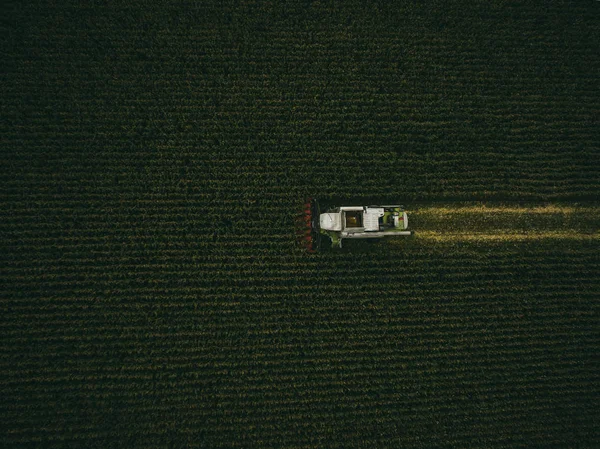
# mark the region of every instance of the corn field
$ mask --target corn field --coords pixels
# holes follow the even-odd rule
[[[2,48],[0,146],[0,447],[288,447],[317,448],[386,447],[599,447],[600,192],[599,73],[600,10],[598,2],[427,1],[149,2],[11,2],[1,5]],[[357,206],[375,198],[405,205],[414,237],[347,243],[342,250],[308,254],[296,246],[295,220],[306,197],[343,198]]]

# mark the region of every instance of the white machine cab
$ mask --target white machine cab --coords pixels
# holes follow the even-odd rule
[[[324,213],[320,215],[320,228],[324,230],[333,231],[342,231],[342,223],[341,212],[336,213],[330,212],[328,213]]]

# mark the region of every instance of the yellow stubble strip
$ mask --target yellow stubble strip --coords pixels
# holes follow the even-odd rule
[[[600,233],[587,233],[563,231],[559,231],[507,232],[482,233],[474,232],[451,232],[429,231],[415,232],[415,238],[422,240],[426,240],[438,242],[463,241],[466,242],[489,241],[505,242],[514,241],[556,240],[577,240],[581,241],[592,240],[600,240]]]
[[[568,215],[576,213],[589,214],[600,218],[600,207],[595,207],[579,206],[575,207],[571,206],[562,206],[552,205],[528,207],[510,207],[477,205],[477,206],[441,207],[427,207],[421,208],[413,213],[433,215],[480,214],[563,214]]]

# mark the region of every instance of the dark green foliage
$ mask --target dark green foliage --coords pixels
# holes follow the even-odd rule
[[[352,242],[343,251],[307,255],[295,247],[294,216],[306,196],[391,199],[407,205],[439,201],[466,201],[592,204],[600,198],[598,58],[600,31],[597,2],[526,4],[519,2],[348,2],[126,2],[107,6],[98,2],[29,2],[0,6],[2,51],[0,145],[0,265],[0,446],[11,447],[599,447],[599,238],[493,242],[404,240],[393,244]],[[599,218],[594,213],[563,219],[567,226],[597,234]],[[420,222],[431,231],[443,222],[421,213]],[[518,224],[543,229],[548,223],[523,220]]]

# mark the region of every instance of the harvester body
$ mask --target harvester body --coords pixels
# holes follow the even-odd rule
[[[332,247],[341,249],[343,239],[375,239],[390,236],[405,236],[412,235],[412,231],[408,230],[408,217],[402,205],[341,206],[326,207],[322,211],[317,200],[312,199],[305,204],[305,213],[304,222],[311,227],[305,231],[305,246],[312,252],[319,248],[324,239],[331,240]]]

